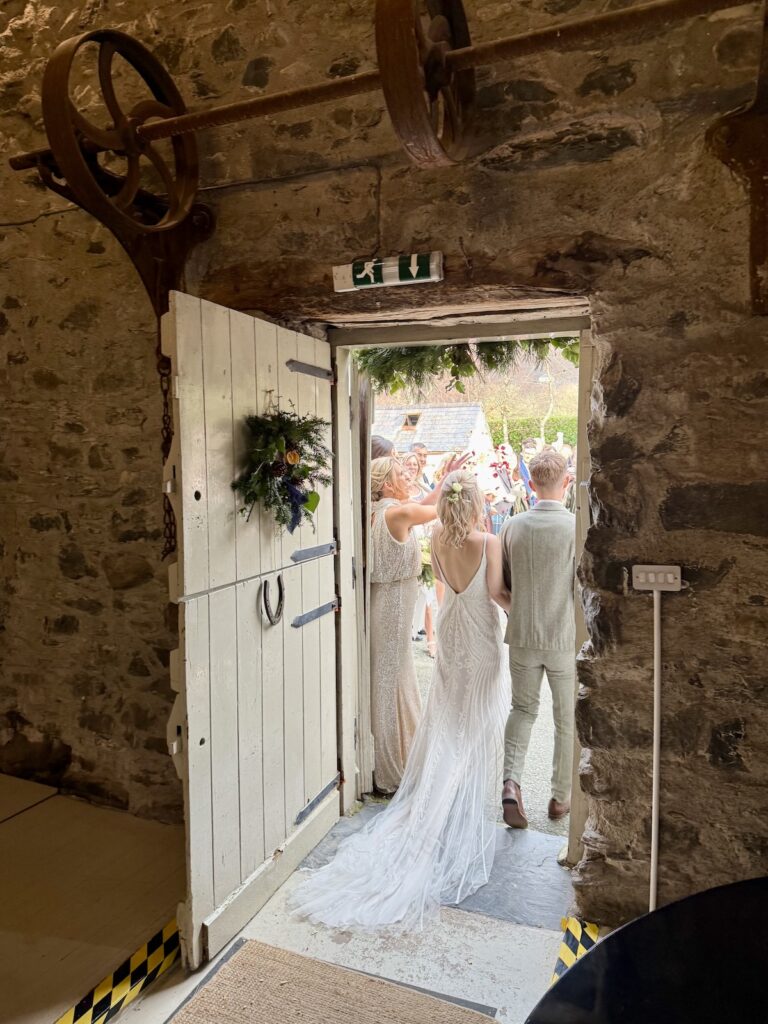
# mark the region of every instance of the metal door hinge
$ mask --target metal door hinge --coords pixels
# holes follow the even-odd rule
[[[291,359],[286,361],[286,366],[291,372],[301,373],[319,378],[327,381],[333,385],[337,383],[335,369],[330,369],[312,364],[307,363],[297,360]]]

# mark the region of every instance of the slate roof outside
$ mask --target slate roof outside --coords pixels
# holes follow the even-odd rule
[[[413,406],[377,409],[371,433],[393,441],[398,452],[406,453],[412,444],[419,442],[425,444],[430,452],[462,451],[467,448],[474,432],[479,429],[488,429],[482,406],[478,404],[451,404],[443,406]],[[408,413],[420,414],[416,428],[404,428],[405,420]]]

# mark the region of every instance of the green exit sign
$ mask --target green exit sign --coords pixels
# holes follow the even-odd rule
[[[346,265],[333,267],[334,291],[339,292],[360,290],[367,288],[393,286],[439,281],[443,280],[443,258],[440,252],[406,254],[387,258],[361,259]]]

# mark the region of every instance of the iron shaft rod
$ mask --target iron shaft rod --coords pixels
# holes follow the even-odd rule
[[[651,3],[544,28],[494,41],[447,52],[446,63],[450,72],[590,41],[600,42],[606,35],[619,34],[640,27],[664,29],[668,20],[691,17],[735,6],[744,6],[744,0],[655,0]],[[144,140],[155,140],[289,110],[373,91],[380,87],[379,71],[372,71],[331,82],[247,100],[202,112],[186,114],[140,126],[136,133]]]
[[[447,68],[454,72],[477,66],[591,42],[600,43],[607,37],[642,28],[663,32],[670,20],[693,17],[746,4],[744,0],[655,0],[650,3],[544,28],[494,41],[451,51],[446,54]],[[381,81],[378,69],[332,81],[254,98],[198,112],[188,113],[140,125],[135,130],[140,140],[151,141],[187,134],[206,129],[358,95],[380,89]],[[39,157],[48,155],[48,149],[16,155],[10,161],[12,168],[19,170],[34,167]]]
[[[330,82],[272,94],[230,104],[204,111],[185,114],[159,121],[152,122],[138,127],[137,133],[141,139],[149,141],[181,135],[212,127],[230,124],[259,117],[283,112],[333,100],[337,100],[380,89],[380,76],[377,70],[346,77]]]
[[[547,27],[489,42],[450,51],[445,60],[452,72],[556,49],[560,49],[591,42],[598,44],[608,37],[625,33],[638,28],[646,28],[663,32],[669,20],[690,18],[728,8],[748,5],[751,0],[654,0],[654,2]]]

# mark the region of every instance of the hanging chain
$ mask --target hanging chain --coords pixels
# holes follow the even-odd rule
[[[168,459],[173,438],[173,422],[171,410],[171,363],[170,358],[164,355],[161,350],[160,336],[158,330],[157,357],[157,369],[159,375],[163,406],[162,411],[161,440],[161,449],[164,462]],[[176,533],[176,518],[168,495],[163,493],[163,546],[160,559],[163,560],[176,551],[177,544]]]

